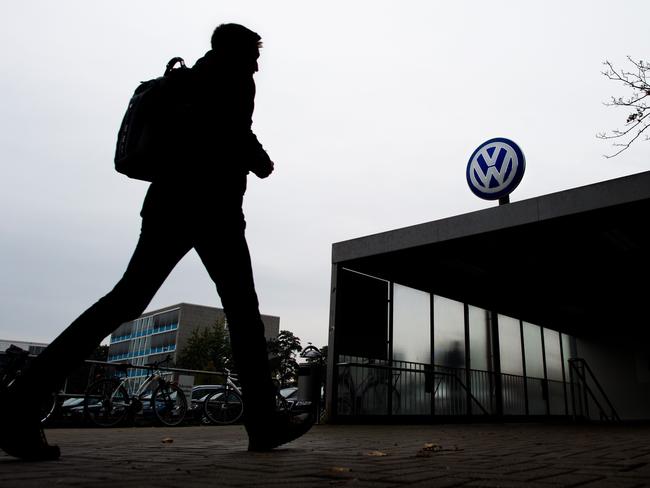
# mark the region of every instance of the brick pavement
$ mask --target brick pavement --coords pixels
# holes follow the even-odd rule
[[[47,432],[51,442],[61,445],[63,457],[57,462],[22,463],[0,453],[0,487],[148,487],[231,487],[374,487],[551,487],[555,486],[624,487],[650,486],[650,426],[592,426],[521,424],[475,424],[469,425],[381,426],[316,426],[304,437],[272,453],[248,453],[243,428],[239,426],[218,427],[200,426],[173,428],[146,427],[110,429],[52,429]]]

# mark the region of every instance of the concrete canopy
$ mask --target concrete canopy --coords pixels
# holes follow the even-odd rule
[[[650,339],[650,218],[650,171],[634,175],[431,222],[333,244],[333,264],[444,296],[577,336],[598,338],[621,342]]]

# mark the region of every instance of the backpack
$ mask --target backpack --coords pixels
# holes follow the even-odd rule
[[[173,155],[170,151],[170,145],[178,128],[183,124],[183,114],[187,113],[189,91],[186,82],[189,78],[190,69],[186,67],[182,58],[176,57],[168,62],[163,76],[140,83],[130,100],[118,133],[114,162],[116,171],[129,177],[150,182],[173,171]],[[179,68],[173,68],[177,63],[181,63]]]

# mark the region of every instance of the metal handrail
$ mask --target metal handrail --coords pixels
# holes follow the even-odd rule
[[[421,369],[397,367],[385,365],[353,362],[342,362],[336,364],[337,367],[346,366],[352,366],[367,367],[379,369],[386,369],[392,371],[413,372],[437,375],[451,377],[455,378],[456,380],[468,395],[479,407],[486,416],[490,414],[472,393],[458,376],[452,373],[439,371],[435,371],[435,365],[424,365],[430,368]]]
[[[592,379],[611,411],[611,420],[622,421],[595,375],[584,358],[572,358],[568,360],[571,371],[575,371],[585,390],[590,396],[600,411],[602,417],[609,421],[610,419],[605,410],[598,400],[596,396],[588,385],[586,376],[580,370],[576,364],[581,364],[590,375]]]

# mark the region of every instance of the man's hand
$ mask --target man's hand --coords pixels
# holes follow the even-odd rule
[[[258,167],[252,168],[251,171],[257,176],[262,179],[267,177],[273,172],[274,168],[274,163],[269,159],[265,164]]]

